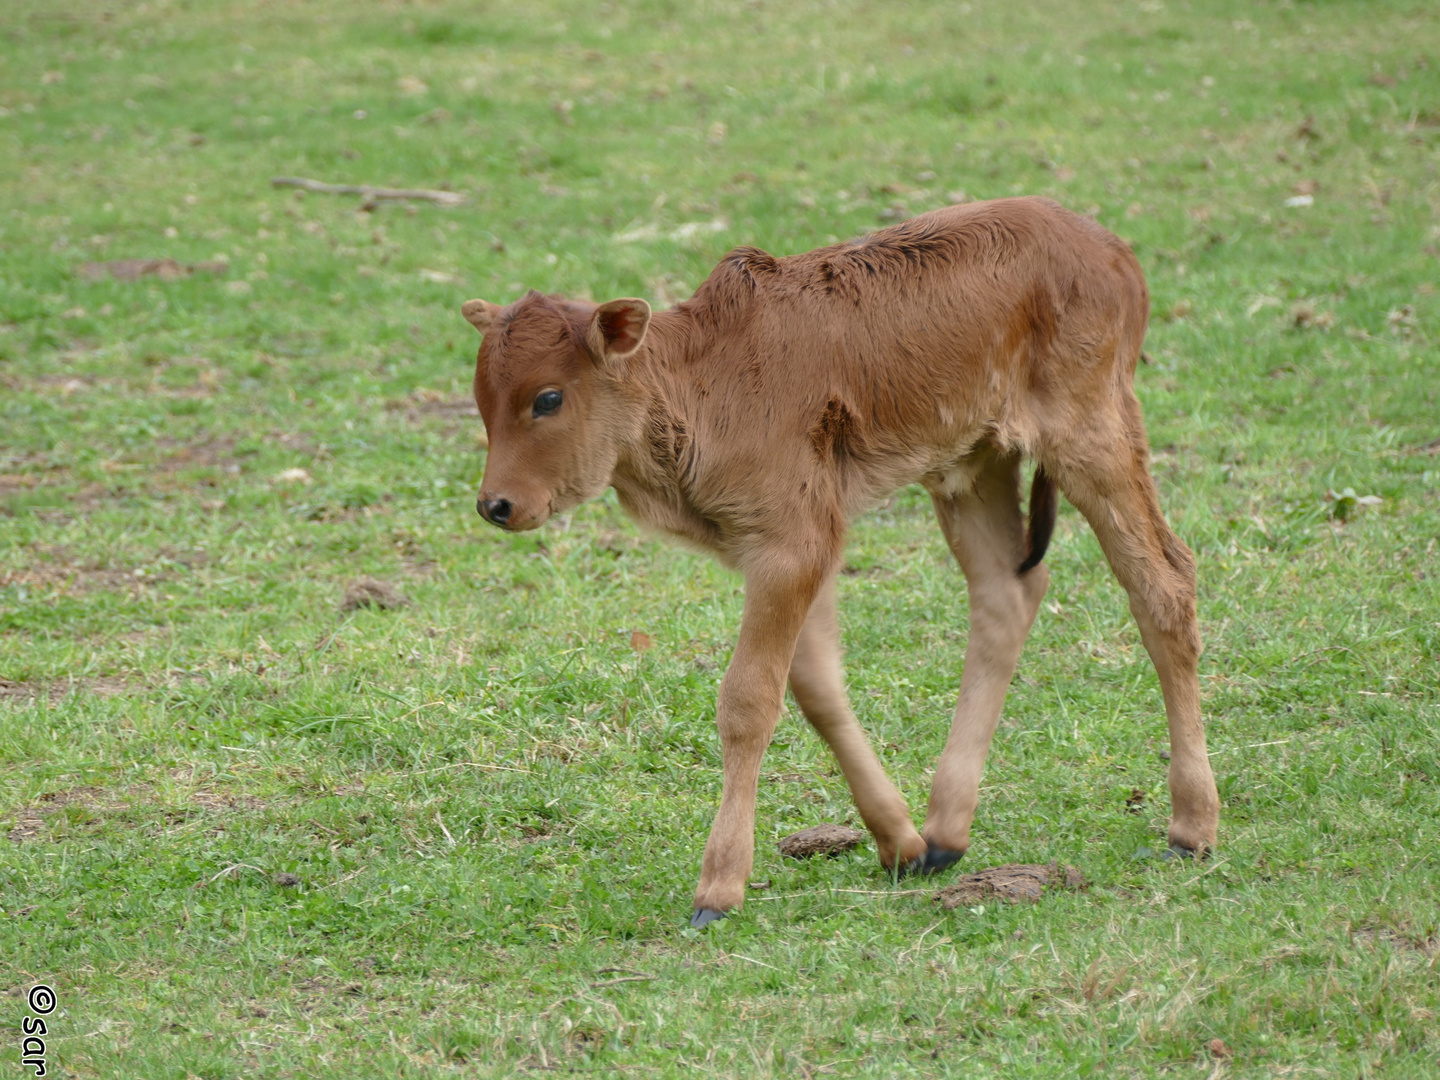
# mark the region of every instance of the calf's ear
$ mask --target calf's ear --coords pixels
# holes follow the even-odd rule
[[[497,306],[482,299],[473,299],[466,302],[460,307],[464,318],[474,326],[482,335],[486,332],[501,309]]]
[[[643,342],[651,315],[651,310],[646,300],[635,298],[611,300],[601,305],[593,312],[588,333],[588,341],[595,354],[603,360],[622,359],[634,353]]]

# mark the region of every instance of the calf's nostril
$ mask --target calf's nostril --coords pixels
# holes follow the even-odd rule
[[[507,523],[512,511],[512,505],[507,499],[499,498],[481,500],[479,507],[480,512],[486,519],[496,525],[503,526]]]

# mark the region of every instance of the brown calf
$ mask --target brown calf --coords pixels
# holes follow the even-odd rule
[[[1053,524],[1056,484],[1089,520],[1129,601],[1162,685],[1171,742],[1172,849],[1199,854],[1216,844],[1218,804],[1199,710],[1194,562],[1162,515],[1148,467],[1147,441],[1132,381],[1148,317],[1148,293],[1139,264],[1124,243],[1093,222],[1041,198],[1017,198],[945,208],[853,241],[782,259],[745,247],[729,253],[689,300],[654,316],[643,299],[622,299],[596,305],[530,293],[507,308],[471,299],[462,311],[483,334],[473,386],[490,445],[477,509],[493,524],[527,530],[612,486],[630,516],[717,556],[744,574],[746,593],[738,643],[721,685],[717,713],[724,763],[723,797],[704,854],[691,924],[701,926],[741,905],[752,864],[755,804],[761,760],[777,723],[787,681],[801,709],[836,754],[885,869],[932,872],[966,852],[985,758],[1017,660],[1049,579],[1041,560]],[[917,833],[903,798],[885,774],[848,705],[841,671],[834,584],[849,521],[900,486],[923,483],[970,590],[970,633],[953,725],[935,774],[925,826]],[[1036,459],[1028,535],[1020,500],[1021,459]]]

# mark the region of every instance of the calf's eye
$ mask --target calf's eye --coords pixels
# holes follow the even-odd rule
[[[533,405],[532,415],[536,417],[552,414],[560,408],[563,400],[563,395],[561,391],[552,389],[541,392],[535,399]]]

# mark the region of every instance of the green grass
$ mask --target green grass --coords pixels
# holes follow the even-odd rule
[[[48,1038],[51,1074],[81,1077],[495,1077],[527,1070],[607,1075],[1417,1077],[1440,1073],[1440,678],[1440,12],[1430,3],[779,3],[526,4],[9,0],[0,17],[0,827],[0,981],[12,990],[0,1060],[18,1074],[25,990],[42,979],[58,990]],[[1201,866],[1135,858],[1165,837],[1164,731],[1158,687],[1121,594],[1077,514],[1064,508],[1050,559],[1054,578],[995,741],[967,868],[1056,859],[1084,870],[1088,892],[951,912],[888,884],[866,849],[833,862],[782,863],[771,841],[797,828],[853,816],[842,779],[816,737],[789,715],[765,763],[754,890],[742,914],[697,935],[684,924],[720,779],[713,696],[739,620],[739,579],[635,533],[608,496],[534,535],[504,536],[472,513],[483,457],[466,397],[476,339],[457,309],[471,295],[506,303],[528,287],[592,297],[683,298],[730,245],[800,251],[951,200],[1042,192],[1098,219],[1133,243],[1153,284],[1152,364],[1138,373],[1166,512],[1199,557],[1205,703],[1222,798],[1222,851]],[[967,621],[963,584],[916,489],[857,523],[841,593],[853,701],[918,816],[958,684]],[[272,175],[463,190],[463,207],[380,205],[270,188]],[[225,275],[89,282],[84,261],[165,257],[228,262]],[[343,589],[366,574],[397,584],[409,607],[341,613]],[[1333,495],[1348,489],[1383,501],[1339,520]]]

